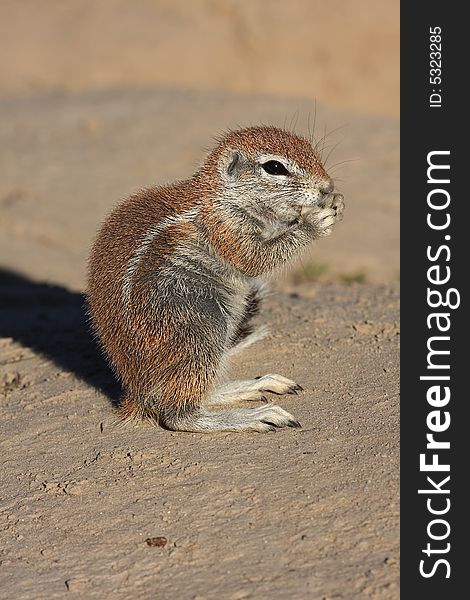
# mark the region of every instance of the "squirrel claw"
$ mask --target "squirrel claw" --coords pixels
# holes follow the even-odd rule
[[[292,386],[289,388],[287,393],[289,394],[298,395],[299,392],[304,390],[303,389],[300,385],[296,384],[297,385]]]

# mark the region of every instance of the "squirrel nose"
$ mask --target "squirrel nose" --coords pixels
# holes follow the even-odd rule
[[[334,182],[330,179],[323,181],[319,187],[319,191],[323,194],[326,195],[330,194],[334,189]]]

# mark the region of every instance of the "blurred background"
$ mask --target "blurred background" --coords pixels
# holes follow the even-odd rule
[[[120,87],[138,87],[160,85],[206,90],[305,96],[348,109],[397,116],[399,97],[399,65],[398,60],[399,26],[398,2],[390,0],[292,0],[287,3],[282,0],[197,0],[193,2],[181,0],[51,0],[1,0],[2,18],[0,22],[0,62],[2,93],[23,94],[54,91],[73,92]]]
[[[179,0],[21,0],[0,0],[0,258],[2,265],[34,278],[83,289],[87,253],[96,228],[118,199],[139,187],[189,177],[220,130],[261,122],[294,127],[301,134],[314,122],[317,139],[327,134],[326,151],[333,150],[328,163],[348,204],[344,221],[330,239],[320,242],[289,281],[336,279],[347,281],[396,281],[398,277],[398,141],[399,81],[399,0],[270,0],[197,0],[190,2]]]

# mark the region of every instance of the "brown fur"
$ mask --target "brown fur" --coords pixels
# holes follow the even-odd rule
[[[160,188],[150,188],[133,195],[119,205],[105,222],[98,235],[92,249],[89,264],[88,304],[92,314],[95,332],[107,354],[113,358],[112,364],[125,386],[131,385],[135,374],[134,355],[141,355],[158,343],[145,335],[145,319],[137,307],[146,300],[138,297],[146,292],[141,285],[134,295],[136,308],[130,313],[130,319],[123,323],[120,314],[122,307],[122,280],[129,261],[150,226],[179,211],[187,210],[197,203],[197,196],[192,193],[189,185],[184,183]],[[156,239],[154,244],[153,265],[157,269],[157,263],[163,259],[158,251],[171,252],[171,244],[177,243],[180,230],[175,224],[173,235],[167,248],[163,239]],[[141,282],[143,272],[151,267],[143,262],[139,273]],[[135,347],[135,352],[130,352],[131,347]],[[114,306],[114,310],[110,310],[110,306]],[[184,193],[186,187],[188,193]]]
[[[271,126],[256,126],[230,132],[219,140],[219,144],[206,161],[206,168],[214,169],[222,153],[228,148],[236,147],[245,150],[248,154],[253,155],[259,152],[282,155],[295,161],[320,177],[327,176],[325,169],[315,153],[310,142],[304,138],[293,133],[285,131],[283,136],[279,137],[279,129]]]

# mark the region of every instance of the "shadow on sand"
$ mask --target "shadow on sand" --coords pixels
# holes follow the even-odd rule
[[[87,321],[84,296],[60,286],[32,281],[23,276],[4,269],[0,269],[0,337],[8,337],[52,360],[60,368],[72,373],[79,378],[102,392],[108,397],[111,403],[115,404],[120,397],[120,387],[93,339]]]

